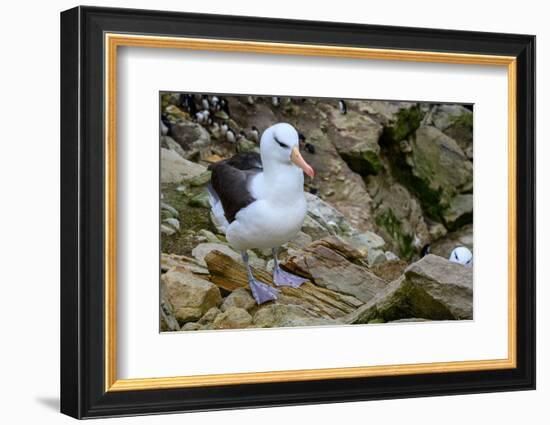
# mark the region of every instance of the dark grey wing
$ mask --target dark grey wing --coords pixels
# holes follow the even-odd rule
[[[258,153],[249,152],[247,153],[240,153],[225,161],[224,162],[240,170],[262,170],[263,168],[261,157]]]
[[[212,172],[211,181],[211,186],[217,196],[220,200],[224,210],[224,215],[229,223],[233,222],[237,213],[256,200],[248,190],[248,184],[251,178],[261,171],[261,159],[258,163],[259,158],[253,157],[248,154],[240,154],[230,159],[210,165],[209,168]]]

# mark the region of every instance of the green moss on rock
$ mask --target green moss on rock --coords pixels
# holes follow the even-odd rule
[[[403,232],[401,223],[394,213],[391,209],[387,209],[379,213],[375,218],[376,224],[388,232],[395,241],[397,241],[401,257],[409,259],[414,255],[416,251],[413,242],[413,236],[404,232]]]
[[[419,127],[423,118],[423,114],[419,107],[416,105],[409,108],[403,108],[398,111],[396,120],[392,125],[385,127],[382,137],[385,140],[391,142],[400,142],[416,131]]]
[[[192,198],[203,192],[203,188],[198,188],[188,193],[177,192],[177,184],[163,184],[161,188],[164,196],[163,202],[173,207],[179,213],[180,231],[171,235],[161,234],[161,251],[181,255],[190,255],[193,248],[200,242],[198,238],[202,236],[200,230],[205,229],[215,233],[216,229],[210,220],[210,216],[208,208],[192,206],[190,203]]]

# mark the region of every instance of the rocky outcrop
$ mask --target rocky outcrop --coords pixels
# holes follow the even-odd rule
[[[425,213],[435,219],[441,219],[445,211],[450,205],[452,200],[457,194],[471,192],[473,188],[473,166],[455,141],[434,127],[426,126],[417,129],[412,136],[398,143],[394,141],[390,143],[395,162],[392,169],[398,180],[402,182],[420,199]]]
[[[237,262],[241,260],[241,255],[236,252],[227,245],[220,243],[201,243],[192,250],[192,254],[199,264],[206,267],[205,257],[212,251],[217,251],[222,253],[230,257]],[[250,265],[260,268],[265,268],[265,260],[258,258],[253,252],[249,256]]]
[[[389,248],[399,253],[401,257],[409,259],[415,255],[419,249],[430,241],[430,236],[421,205],[417,198],[413,195],[402,185],[397,182],[385,171],[377,176],[370,176],[368,180],[368,186],[373,202],[373,215],[378,231],[383,238],[388,241]]]
[[[364,303],[355,297],[318,286],[310,282],[306,282],[300,288],[280,287],[280,296],[276,303],[299,305],[316,317],[338,318],[353,311]],[[213,250],[205,259],[209,269],[211,281],[225,292],[232,292],[240,288],[244,288],[248,291],[248,280],[245,268],[242,262],[237,262],[230,257]],[[259,269],[253,269],[254,276],[261,281],[273,285],[271,274]]]
[[[220,308],[222,312],[232,308],[240,308],[249,311],[253,309],[256,305],[255,301],[248,291],[244,288],[239,288],[230,293],[224,300]]]
[[[473,159],[473,112],[461,105],[442,104],[433,106],[427,116],[426,123],[434,126],[451,138],[454,139],[469,159]]]
[[[448,320],[473,319],[472,274],[473,270],[434,255],[429,255],[408,267],[403,275],[391,283],[374,298],[346,317],[344,321],[351,324],[378,322],[386,322],[415,317],[430,320]]]
[[[172,305],[169,300],[167,295],[167,291],[165,282],[161,279],[160,288],[160,331],[179,331],[180,327],[178,322],[175,317]]]
[[[185,153],[185,159],[191,159],[200,157],[201,152],[203,153],[208,152],[207,149],[211,144],[211,140],[210,135],[207,130],[203,128],[200,124],[189,121],[182,120],[173,125],[170,132],[172,138],[178,143]]]
[[[367,260],[370,265],[380,261],[380,257],[385,258],[382,249],[385,245],[384,239],[375,233],[370,231],[360,231],[350,224],[343,214],[329,204],[318,197],[310,194],[306,194],[306,199],[308,207],[308,213],[302,229],[306,233],[310,235],[313,239],[319,239],[330,235],[335,236],[359,251]]]
[[[473,221],[473,194],[459,194],[452,198],[449,205],[443,213],[443,219],[448,229],[455,229],[460,227]]]
[[[308,312],[305,308],[297,305],[273,304],[262,306],[255,314],[253,320],[255,327],[261,328],[284,327],[332,325],[342,324],[335,319],[316,317]]]
[[[380,148],[378,142],[383,130],[382,126],[369,116],[354,108],[355,104],[348,102],[348,111],[346,115],[342,115],[338,110],[332,109],[330,115],[333,126],[331,126],[328,133],[338,153],[351,169],[361,175],[376,174],[381,170],[382,166],[379,156]]]
[[[221,302],[221,295],[218,287],[208,281],[198,277],[184,268],[174,268],[162,275],[162,280],[165,284],[166,296],[172,307],[174,316],[180,325],[197,320],[203,316],[210,308],[218,306]]]
[[[190,179],[203,173],[206,169],[201,165],[188,160],[182,157],[175,151],[171,149],[161,148],[161,183],[179,183],[187,179]]]
[[[231,307],[216,316],[212,323],[212,329],[240,329],[248,327],[252,324],[252,317],[245,309],[237,307]]]
[[[316,285],[336,292],[353,296],[363,302],[369,301],[386,285],[384,281],[371,272],[365,265],[360,265],[363,257],[361,253],[335,237],[329,237],[314,242],[304,249],[292,254],[283,265],[294,273],[311,279]]]
[[[300,267],[308,267],[310,281],[297,288],[281,287],[278,300],[258,306],[250,295],[245,269],[243,264],[220,252],[212,251],[206,257],[210,282],[200,279],[199,285],[193,274],[179,265],[172,266],[163,277],[161,285],[161,330],[234,329],[248,327],[310,326],[396,322],[416,318],[424,320],[453,320],[473,318],[472,269],[431,254],[408,266],[401,260],[391,260],[371,268],[362,263],[362,256],[358,251],[333,237],[315,242],[309,247],[289,258],[285,265],[296,273],[296,258]],[[255,268],[254,273],[259,280],[272,285],[271,274]],[[339,271],[339,275],[326,273],[327,264]],[[217,295],[211,295],[214,284],[218,287]],[[191,298],[187,291],[189,286],[196,295]],[[329,258],[318,264],[320,254]],[[356,277],[360,272],[365,280],[358,282]],[[220,293],[228,294],[221,300]],[[203,301],[191,302],[202,297]]]
[[[428,255],[419,261],[409,266],[405,271],[405,278],[413,285],[423,290],[435,300],[445,305],[449,310],[455,319],[473,319],[473,269],[457,263],[451,262],[441,257],[434,255]]]

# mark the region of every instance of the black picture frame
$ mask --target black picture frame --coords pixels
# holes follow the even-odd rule
[[[335,23],[123,9],[77,7],[61,13],[61,332],[61,412],[79,418],[306,404],[535,389],[535,37],[530,35],[491,33]],[[104,76],[104,32],[111,32],[289,43],[302,43],[337,46],[514,56],[517,60],[517,366],[512,369],[288,382],[132,391],[105,392],[104,296],[104,196]]]

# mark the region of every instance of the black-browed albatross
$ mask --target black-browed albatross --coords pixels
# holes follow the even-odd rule
[[[303,171],[310,177],[314,177],[314,170],[303,158],[299,151],[299,134],[289,123],[278,123],[265,130],[260,141],[260,155],[253,153],[238,154],[231,158],[211,165],[212,175],[208,191],[214,218],[225,233],[230,246],[240,251],[247,269],[249,285],[254,299],[260,304],[277,298],[278,290],[255,279],[248,262],[247,249],[271,249],[274,257],[273,282],[278,286],[298,287],[307,280],[280,269],[277,255],[278,247],[294,238],[300,230],[307,211],[307,207],[303,189]]]

